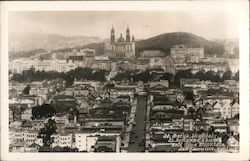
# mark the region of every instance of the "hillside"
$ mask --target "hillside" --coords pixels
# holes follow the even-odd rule
[[[104,53],[105,43],[103,42],[98,42],[94,43],[90,43],[85,45],[80,46],[76,46],[72,48],[65,48],[61,49],[53,50],[53,52],[66,52],[73,51],[73,49],[77,49],[75,50],[80,51],[82,49],[90,48],[91,49],[95,49],[96,51],[96,55],[103,55]]]
[[[22,51],[27,51],[41,49],[49,51],[53,49],[54,50],[56,49],[67,48],[84,45],[87,44],[101,41],[99,37],[81,36],[65,36],[53,34],[43,33],[10,33],[9,38],[9,51],[13,52]]]
[[[224,48],[223,44],[215,42],[209,41],[201,37],[197,36],[193,34],[182,32],[176,32],[174,33],[168,33],[160,35],[147,39],[139,41],[136,41],[136,51],[137,55],[140,51],[147,49],[159,49],[163,51],[168,55],[170,54],[170,49],[173,45],[184,44],[182,45],[187,45],[189,47],[204,47],[205,55],[210,55],[210,56],[214,55],[221,56],[224,54]]]
[[[189,47],[204,47],[205,55],[207,56],[211,56],[216,55],[220,57],[224,54],[225,50],[224,48],[224,44],[219,42],[209,41],[201,37],[197,36],[193,34],[182,32],[178,32],[174,33],[168,33],[156,36],[148,39],[137,41],[135,46],[136,48],[136,55],[140,55],[139,54],[142,50],[149,49],[155,49],[165,51],[166,55],[170,55],[170,49],[173,45],[177,45],[181,44],[186,45]],[[97,55],[104,53],[104,43],[93,43],[86,45],[85,45],[81,47],[86,47],[93,48],[97,50]]]
[[[178,45],[182,44],[187,46],[190,47],[204,47],[205,55],[208,56],[212,56],[216,55],[220,58],[225,52],[225,50],[224,43],[217,41],[209,41],[201,37],[197,36],[193,34],[182,32],[177,32],[173,33],[168,33],[149,38],[144,40],[136,41],[136,55],[140,55],[139,54],[142,50],[149,49],[153,49],[165,51],[166,55],[170,55],[170,48],[174,45]],[[75,41],[78,43],[73,43],[70,45],[66,43],[59,48],[59,46],[52,49],[50,50],[53,51],[60,51],[62,52],[71,51],[74,49],[78,49],[76,50],[87,48],[91,48],[96,50],[96,55],[100,55],[104,54],[104,46],[105,48],[104,42],[100,42],[98,38],[86,38],[86,37],[82,39],[79,37],[79,41]],[[67,41],[65,42],[69,41],[67,38],[63,37],[62,36],[60,42]],[[24,52],[26,53],[22,55],[29,55],[33,53],[34,52]],[[48,48],[44,48],[41,47],[37,49],[46,49]],[[53,39],[59,39],[60,38],[56,36],[54,37],[57,37]],[[10,53],[10,57],[12,57],[13,53]],[[18,55],[14,51],[15,56],[14,57]],[[51,44],[54,41],[50,41]],[[78,39],[73,39],[76,40]],[[58,45],[53,45],[56,46]],[[35,51],[37,50],[32,50]]]

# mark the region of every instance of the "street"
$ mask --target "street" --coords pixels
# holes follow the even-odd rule
[[[138,99],[136,111],[135,123],[133,126],[132,131],[130,136],[130,140],[128,148],[128,152],[144,152],[145,150],[144,144],[145,132],[144,127],[145,129],[145,124],[146,108],[146,97],[140,96],[139,95],[137,99]]]

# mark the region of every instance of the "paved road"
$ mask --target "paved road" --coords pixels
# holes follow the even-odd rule
[[[130,138],[130,142],[128,148],[128,152],[144,152],[145,150],[144,144],[140,145],[139,145],[145,137],[145,124],[146,108],[146,97],[140,96],[138,96],[137,108],[136,109],[135,125],[132,129],[131,137]]]

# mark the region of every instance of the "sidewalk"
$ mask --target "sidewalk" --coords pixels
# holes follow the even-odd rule
[[[146,128],[145,144],[145,150],[146,148],[145,152],[148,152],[149,145],[150,139],[150,124],[149,120],[150,106],[150,101],[149,100],[151,99],[147,99],[147,104],[146,119],[146,125],[145,130]]]

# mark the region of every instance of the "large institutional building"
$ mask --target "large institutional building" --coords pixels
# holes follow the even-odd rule
[[[176,62],[199,62],[203,57],[204,59],[204,48],[191,48],[184,45],[176,45],[171,48],[171,56],[174,60]]]
[[[127,27],[126,32],[126,37],[124,38],[121,33],[120,36],[116,41],[115,36],[115,31],[112,25],[111,33],[111,37],[110,42],[106,43],[105,46],[105,54],[111,58],[131,58],[135,57],[135,39],[133,35],[131,39],[130,31],[129,27]]]

